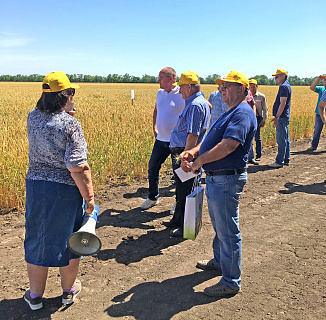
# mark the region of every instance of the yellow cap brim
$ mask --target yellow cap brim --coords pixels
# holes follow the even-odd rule
[[[176,81],[176,83],[171,84],[174,86],[178,86],[179,85]]]
[[[215,80],[215,83],[219,85],[220,85],[226,82],[235,83],[240,83],[240,82],[232,80],[224,79],[219,79],[219,78]]]

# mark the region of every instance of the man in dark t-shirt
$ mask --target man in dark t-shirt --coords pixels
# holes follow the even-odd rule
[[[249,151],[257,128],[256,114],[246,101],[249,87],[249,82],[245,74],[232,70],[226,78],[214,80],[222,87],[222,98],[229,108],[212,126],[200,145],[190,150],[181,153],[182,161],[182,170],[197,173],[202,166],[205,171],[206,193],[210,217],[215,233],[213,244],[214,259],[208,260],[202,260],[197,263],[197,267],[204,270],[216,270],[222,277],[218,283],[205,289],[204,293],[210,296],[223,297],[236,294],[240,291],[241,273],[241,237],[239,227],[239,198],[247,179],[247,174],[246,170]]]
[[[278,152],[275,163],[270,164],[269,167],[274,168],[280,168],[284,165],[289,165],[290,157],[290,143],[289,130],[290,114],[291,100],[292,90],[290,84],[287,80],[288,73],[283,69],[278,69],[274,75],[276,83],[280,85],[278,93],[273,106],[273,120],[272,118],[273,125],[276,129],[276,141],[278,145]]]

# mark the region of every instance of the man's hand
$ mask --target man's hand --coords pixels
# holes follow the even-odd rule
[[[181,167],[183,171],[187,172],[191,172],[192,168],[192,165],[190,163],[194,158],[194,152],[192,150],[188,150],[183,152],[178,156],[181,158]]]
[[[201,158],[199,157],[192,163],[191,168],[191,172],[195,174],[199,174],[200,172],[200,168],[202,167],[203,163],[201,163]]]
[[[156,130],[154,130],[153,129],[155,140],[158,134],[157,128]]]
[[[273,127],[275,128],[277,126],[278,122],[279,119],[275,117],[270,121],[273,122]]]
[[[265,126],[265,121],[261,121],[261,124],[260,122],[259,127],[261,127],[261,128]]]

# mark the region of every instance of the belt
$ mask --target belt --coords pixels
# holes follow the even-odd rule
[[[229,169],[223,170],[209,171],[205,171],[206,175],[210,176],[219,175],[236,175],[241,174],[247,171],[247,169],[245,168],[241,168],[239,169]]]
[[[174,148],[170,148],[172,152],[181,152],[179,153],[183,152],[185,147],[172,147]]]

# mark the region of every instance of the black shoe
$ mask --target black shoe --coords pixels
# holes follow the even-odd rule
[[[256,157],[255,159],[256,161],[260,161],[261,159],[261,157]]]
[[[23,298],[28,304],[31,310],[37,310],[43,308],[42,297],[37,297],[33,299],[30,296],[30,289],[28,289],[25,293]]]
[[[171,229],[170,235],[174,237],[183,237],[183,228],[180,227],[172,230]]]
[[[170,220],[170,221],[163,222],[162,224],[167,227],[170,228],[177,228],[178,226],[174,221]]]
[[[248,161],[248,163],[256,165],[260,165],[259,164],[256,160],[252,159],[253,160]]]

